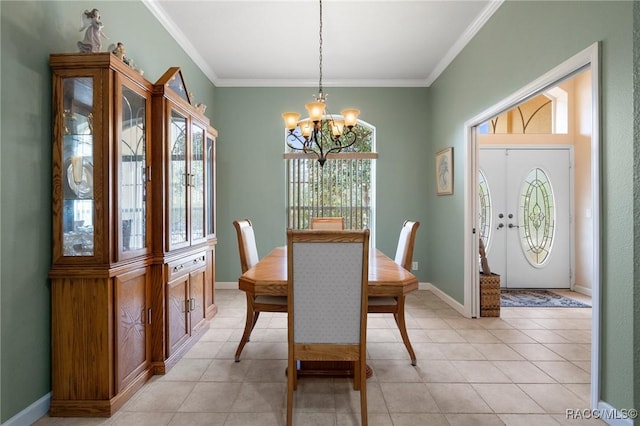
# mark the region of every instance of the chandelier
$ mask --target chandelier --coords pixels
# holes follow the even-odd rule
[[[334,119],[328,111],[326,105],[327,94],[323,92],[322,76],[322,46],[323,42],[322,31],[323,27],[322,12],[322,0],[320,0],[319,51],[319,82],[318,95],[314,95],[316,101],[305,104],[310,118],[303,120],[299,120],[300,114],[296,112],[286,112],[282,114],[287,131],[286,140],[288,146],[292,149],[302,151],[306,153],[313,153],[317,155],[320,166],[324,165],[328,154],[339,152],[355,144],[358,138],[353,129],[356,124],[360,110],[351,108],[341,111],[342,119]]]

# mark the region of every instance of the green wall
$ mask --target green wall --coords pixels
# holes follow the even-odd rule
[[[51,53],[77,52],[76,43],[84,34],[79,32],[81,12],[87,9],[98,8],[101,12],[105,32],[110,40],[103,40],[103,51],[111,43],[123,41],[128,55],[145,71],[145,75],[152,83],[170,66],[182,67],[187,86],[199,102],[213,105],[213,86],[141,2],[91,1],[4,1],[0,2],[1,53],[1,70],[0,197],[0,422],[4,422],[50,392],[50,286],[48,275],[51,259],[51,77],[47,57]]]
[[[284,129],[281,112],[295,110],[303,113],[305,103],[311,101],[318,88],[217,88],[213,116],[220,134],[217,149],[218,180],[217,191],[217,226],[218,244],[216,256],[216,280],[223,282],[235,282],[240,274],[236,236],[232,224],[233,219],[250,218],[254,223],[259,254],[265,256],[272,248],[286,244],[285,230],[286,224],[285,208]],[[419,229],[414,257],[422,265],[426,265],[426,239],[429,217],[424,201],[425,187],[430,182],[424,162],[428,128],[426,124],[426,88],[328,88],[328,106],[331,111],[339,111],[351,105],[361,110],[360,118],[376,127],[377,150],[379,157],[377,164],[377,247],[389,255],[394,256],[400,227],[405,219],[420,220],[424,225]],[[424,282],[427,278],[426,267],[416,272]]]
[[[456,164],[462,164],[464,147],[464,123],[595,42],[602,41],[602,211],[602,329],[602,399],[620,409],[634,407],[634,385],[640,372],[634,369],[633,331],[634,309],[633,233],[634,215],[632,179],[633,175],[632,42],[632,2],[561,2],[509,1],[504,3],[472,41],[430,88],[429,99],[432,121],[429,147],[425,154],[431,157],[438,149],[453,145]],[[427,241],[429,265],[428,272],[433,283],[459,301],[463,302],[463,205],[462,188],[463,170],[457,166],[454,177],[456,194],[449,198],[436,197],[428,192],[426,197],[431,223],[437,223]]]

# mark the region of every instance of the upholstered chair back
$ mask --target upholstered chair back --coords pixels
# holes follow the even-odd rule
[[[247,218],[242,220],[237,220],[233,222],[235,229],[236,227],[241,267],[243,273],[255,265],[259,261],[259,257],[253,227],[251,221]]]
[[[410,271],[413,255],[416,234],[420,223],[416,221],[412,221],[406,220],[403,224],[399,238],[395,258],[395,262]]]
[[[293,241],[291,254],[293,263],[291,280],[293,289],[294,339],[296,343],[330,343],[353,344],[360,342],[362,310],[362,293],[367,290],[362,283],[368,279],[367,272],[363,270],[363,241],[344,241],[340,238],[332,237],[332,240]],[[327,235],[342,236],[327,230]]]

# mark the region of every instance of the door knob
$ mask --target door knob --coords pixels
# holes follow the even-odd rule
[[[504,214],[503,213],[499,213],[498,216],[499,218],[503,218],[504,216]]]
[[[508,217],[509,218],[511,218],[509,219],[513,218],[513,214],[509,214]]]
[[[515,225],[511,223],[507,226],[510,228],[518,228],[520,227]]]
[[[499,223],[497,229],[500,229],[504,227],[504,223]]]

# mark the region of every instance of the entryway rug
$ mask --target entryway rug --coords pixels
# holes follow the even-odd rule
[[[587,308],[592,306],[576,300],[562,296],[562,295],[546,290],[518,289],[519,290],[501,289],[501,307],[560,307]]]

